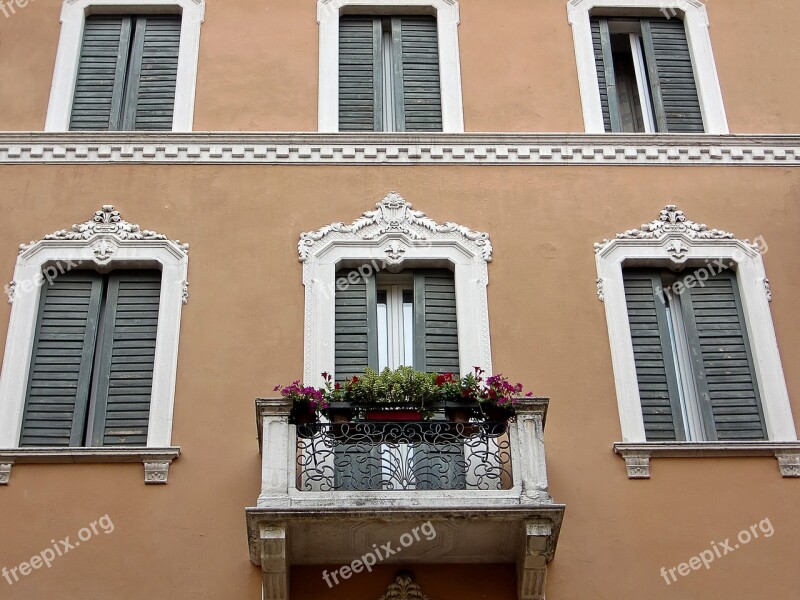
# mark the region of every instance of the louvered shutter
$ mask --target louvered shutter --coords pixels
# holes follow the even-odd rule
[[[393,38],[395,45],[400,37],[402,68],[402,86],[400,86],[402,97],[397,97],[397,102],[403,109],[398,117],[398,130],[403,131],[442,131],[442,115],[440,73],[437,24],[434,17],[422,16],[393,18]],[[399,32],[396,24],[399,20]]]
[[[684,24],[680,19],[659,18],[642,20],[642,30],[652,92],[659,132],[682,133],[704,133],[704,127],[691,57]]]
[[[91,15],[86,18],[73,102],[70,125],[70,130],[118,130],[121,124],[124,87],[131,37],[131,17]]]
[[[685,440],[685,435],[679,401],[680,395],[672,350],[668,335],[667,308],[663,300],[661,281],[658,271],[643,269],[625,269],[623,273],[627,312],[630,326],[639,392],[646,436],[647,440]]]
[[[109,275],[107,297],[101,333],[101,352],[98,360],[92,440],[93,446],[112,446],[116,445],[135,446],[146,445],[151,398],[161,282],[161,273],[157,271],[119,271]]]
[[[345,269],[337,272],[336,277],[335,306],[335,379],[340,382],[362,374],[367,367],[377,370],[377,313],[375,279],[371,277],[366,279],[356,270]]]
[[[44,283],[41,297],[20,442],[20,446],[80,446],[84,444],[85,429],[102,291],[102,279],[97,273],[85,271],[72,271],[59,276],[50,284]]]
[[[376,131],[382,129],[381,72],[381,21],[372,17],[354,16],[342,16],[339,22],[339,131]]]
[[[699,397],[703,410],[707,438],[711,440],[767,439],[760,398],[754,374],[753,361],[735,275],[729,271],[724,271],[709,279],[704,284],[686,288],[681,297]]]
[[[605,131],[611,132],[620,130],[619,122],[618,99],[616,92],[613,61],[611,57],[610,39],[607,19],[599,18],[591,18],[591,29],[598,83]],[[610,110],[613,103],[614,111]]]
[[[421,371],[443,373],[447,372],[460,373],[458,342],[458,328],[456,308],[456,295],[454,275],[450,270],[420,270],[415,272],[414,287],[415,319],[415,368]]]
[[[86,19],[73,103],[70,130],[172,130],[181,25],[181,17],[177,15],[120,16],[92,15]]]
[[[174,106],[181,27],[181,17],[177,15],[152,15],[137,17],[133,43],[123,130],[172,130]]]

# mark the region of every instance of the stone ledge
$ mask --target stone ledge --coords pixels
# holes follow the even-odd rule
[[[800,441],[719,441],[715,442],[638,442],[634,443],[618,442],[613,445],[614,451],[625,460],[629,479],[650,479],[650,458],[655,457],[675,458],[734,457],[750,457],[773,456],[777,459],[780,472],[783,477],[800,477]]]
[[[195,132],[191,133],[93,132],[80,133],[0,132],[0,164],[84,164],[88,163],[181,164],[496,164],[523,165],[643,165],[652,166],[699,165],[800,166],[800,135],[619,134],[551,133],[475,133],[453,134],[378,133],[370,134],[295,132]]]
[[[145,447],[27,447],[24,448],[0,449],[0,485],[8,485],[12,466],[16,464],[52,464],[75,463],[144,463],[145,484],[167,484],[170,463],[179,457],[181,452],[179,447],[165,447],[159,448]]]

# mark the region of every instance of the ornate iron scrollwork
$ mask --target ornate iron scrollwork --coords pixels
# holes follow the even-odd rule
[[[460,423],[436,421],[417,422],[358,422],[299,425],[297,429],[297,488],[302,491],[426,490],[495,490],[508,489],[512,486],[511,453],[506,423]]]

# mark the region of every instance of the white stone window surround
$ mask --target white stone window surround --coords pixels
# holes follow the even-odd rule
[[[133,13],[139,14],[180,13],[182,17],[172,132],[188,132],[192,130],[201,25],[204,19],[205,0],[64,0],[60,20],[62,25],[57,52],[45,127],[45,132],[67,132],[69,127],[84,27],[86,16],[94,14]]]
[[[732,234],[690,221],[673,205],[668,205],[656,220],[620,234],[614,239],[595,244],[599,296],[605,305],[622,434],[624,443],[659,445],[654,442],[646,442],[623,280],[623,267],[627,265],[665,267],[678,267],[686,264],[699,266],[720,259],[726,264],[733,263],[754,361],[754,370],[761,399],[769,442],[795,442],[797,438],[788,393],[769,306],[770,292],[759,245],[735,238]],[[728,442],[700,442],[707,445],[724,445]]]
[[[302,233],[299,244],[299,253],[303,268],[303,283],[305,287],[305,304],[304,381],[310,384],[322,385],[321,372],[335,372],[335,299],[336,271],[344,266],[354,266],[373,263],[379,267],[381,272],[396,272],[405,268],[450,266],[455,274],[460,369],[463,375],[478,365],[490,374],[492,368],[487,296],[488,264],[492,255],[492,247],[487,235],[453,223],[438,224],[393,192],[376,204],[376,210],[366,212],[352,224],[334,223],[313,232]]]
[[[709,21],[705,5],[698,0],[569,0],[567,4],[568,18],[572,28],[585,127],[587,133],[605,133],[589,17],[593,14],[628,16],[632,15],[657,16],[682,19],[685,25],[706,134],[728,134],[729,129],[709,33]]]
[[[319,52],[319,91],[318,124],[319,132],[338,132],[339,104],[338,96],[339,82],[339,18],[341,14],[363,11],[385,14],[418,13],[427,9],[435,12],[437,20],[440,72],[443,133],[464,133],[464,121],[458,35],[458,27],[460,20],[459,6],[457,0],[317,0],[317,19],[320,31]]]
[[[10,290],[11,314],[0,382],[0,453],[12,463],[15,459],[7,450],[18,449],[41,292],[40,286],[31,283],[41,280],[42,269],[61,264],[65,270],[75,263],[80,268],[93,268],[103,272],[116,268],[144,267],[161,269],[162,279],[147,444],[146,448],[125,448],[132,454],[139,454],[148,462],[155,460],[147,449],[178,450],[170,449],[181,312],[188,299],[188,245],[169,240],[162,234],[140,229],[137,225],[124,221],[114,207],[109,205],[96,212],[94,217],[86,222],[45,236],[43,240],[21,245]],[[120,454],[122,448],[48,448],[55,462],[64,462],[63,457],[78,454],[85,460],[92,453],[100,457]],[[27,455],[37,449],[21,449],[17,462],[29,462]]]

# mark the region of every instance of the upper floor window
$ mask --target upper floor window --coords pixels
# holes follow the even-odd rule
[[[148,270],[123,270],[104,275],[91,271],[74,270],[59,275],[43,285],[37,321],[19,446],[145,446],[147,441],[162,273]]]
[[[339,26],[339,131],[442,131],[442,119],[439,56],[436,18],[427,16],[369,17],[347,15],[340,18]]]
[[[609,132],[649,133],[654,132],[704,132],[703,122],[685,30],[681,19],[652,18],[646,19],[612,19],[595,16],[591,21],[596,64],[605,130]]]
[[[703,3],[665,0],[655,7],[651,0],[568,0],[569,19],[572,26],[585,126],[587,133],[729,133],[708,30],[708,17]]]
[[[319,129],[324,132],[347,131],[401,132],[410,131],[458,133],[464,130],[457,28],[459,20],[458,3],[452,0],[318,0],[318,20],[320,27]]]
[[[143,130],[172,130],[181,27],[181,15],[91,15],[86,18],[70,121],[70,130],[99,130],[120,131]]]
[[[137,130],[192,131],[200,30],[204,15],[205,0],[68,0],[63,3],[61,18],[62,24],[45,127],[45,131],[132,131]]]

